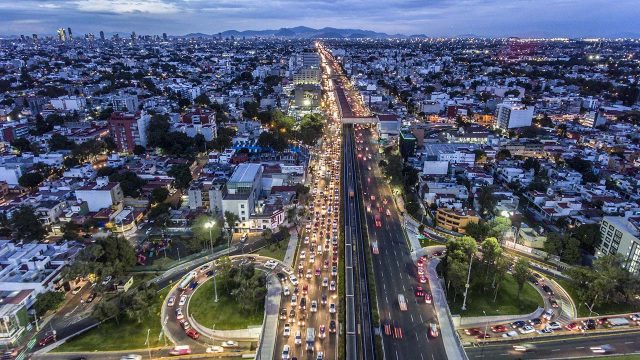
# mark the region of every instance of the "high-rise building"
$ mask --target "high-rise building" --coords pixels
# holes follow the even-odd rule
[[[318,68],[320,64],[320,56],[315,50],[309,49],[311,50],[305,50],[302,54],[302,65],[303,67],[312,68]]]
[[[104,31],[100,31],[99,36],[100,34],[100,40],[103,41],[105,40],[105,36]]]
[[[624,265],[627,270],[633,274],[640,275],[640,217],[634,216],[623,217],[613,216],[605,216],[601,223],[600,232],[602,240],[596,251],[596,256],[600,256],[608,254],[620,254],[624,260]]]
[[[63,42],[65,42],[67,38],[66,36],[66,32],[64,28],[59,28],[57,31],[57,35],[59,40]]]
[[[32,34],[32,37],[33,41],[37,41],[38,39],[38,38],[37,34]]]
[[[110,133],[116,143],[118,151],[131,153],[136,145],[145,146],[147,145],[147,132],[149,123],[151,116],[143,112],[141,113],[130,113],[114,112],[109,119],[109,125]]]
[[[496,127],[506,130],[516,128],[531,126],[534,113],[534,107],[525,105],[518,101],[505,101],[497,106]]]
[[[132,41],[135,41],[136,39],[136,35],[135,31],[133,32],[132,32],[130,36]]]
[[[168,39],[168,37],[166,33],[163,33],[162,36],[164,41],[167,41]]]
[[[73,40],[72,31],[70,27],[67,28],[67,33],[69,41]]]

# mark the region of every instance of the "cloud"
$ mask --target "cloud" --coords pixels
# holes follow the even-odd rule
[[[125,14],[139,13],[154,14],[170,14],[179,12],[180,10],[175,4],[163,1],[164,0],[149,0],[145,1],[139,0],[82,0],[74,2],[78,11],[88,13],[102,13]]]

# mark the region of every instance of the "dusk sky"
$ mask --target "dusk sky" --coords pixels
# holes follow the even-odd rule
[[[454,36],[462,34],[474,34],[484,36],[567,36],[575,37],[602,36],[640,36],[640,0],[382,0],[145,0],[0,0],[0,34],[53,34],[58,27],[72,27],[74,34],[106,32],[136,32],[140,34],[160,34],[164,32],[175,35],[197,32],[212,34],[229,29],[244,30],[276,29],[282,27],[306,26],[318,28],[328,26],[340,28],[358,28],[389,33],[424,34],[431,36]]]

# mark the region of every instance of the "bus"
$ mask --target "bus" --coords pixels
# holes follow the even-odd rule
[[[185,276],[179,285],[179,289],[182,290],[186,290],[188,286],[189,286],[191,282],[197,275],[198,274],[194,271],[191,272]]]
[[[307,329],[306,342],[306,350],[309,351],[313,351],[314,349],[315,335],[315,329],[311,327],[308,327]]]

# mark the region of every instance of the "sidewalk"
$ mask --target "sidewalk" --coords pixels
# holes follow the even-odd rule
[[[441,260],[437,258],[433,258],[428,262],[427,275],[436,313],[440,326],[440,330],[448,360],[463,360],[468,359],[456,332],[450,315],[447,301],[443,290],[441,280],[437,277],[436,267]]]
[[[282,290],[282,287],[277,277],[272,274],[270,274],[268,278],[268,291],[265,306],[265,319],[263,322],[262,333],[255,360],[272,360],[274,353],[276,341],[278,320],[278,314],[280,306]]]

